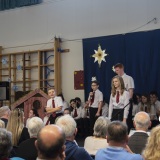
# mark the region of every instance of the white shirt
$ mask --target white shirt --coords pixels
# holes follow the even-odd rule
[[[94,100],[93,104],[89,107],[98,108],[99,101],[100,102],[104,101],[103,100],[103,94],[102,93],[98,88],[95,92],[94,99]],[[90,99],[90,95],[88,99],[89,101]]]
[[[133,116],[137,115],[135,114],[139,112],[139,106],[137,104],[133,104],[132,112],[132,116]]]
[[[63,105],[62,109],[64,112],[64,109],[69,108],[69,106],[68,102],[64,101],[63,100]]]
[[[55,96],[57,97],[54,97],[55,108],[57,107],[61,107],[59,106],[63,107],[63,103],[61,97]],[[53,108],[52,103],[52,98],[48,100],[47,103],[47,107],[49,108]],[[57,113],[61,113],[64,111],[60,110],[62,111],[55,112]]]
[[[132,88],[133,90],[134,88],[134,81],[132,77],[128,75],[126,75],[125,73],[120,77],[122,77],[125,85],[125,88],[127,91]]]
[[[78,119],[82,118],[82,107],[78,107],[80,108],[77,108],[77,117],[74,117],[75,109],[75,107],[71,113],[71,115],[75,120]]]
[[[157,120],[157,112],[160,111],[160,101],[157,100],[154,105],[153,103],[151,106],[150,114],[153,119],[151,120]]]
[[[125,91],[124,90],[123,95],[120,95],[118,104],[116,101],[116,94],[113,98],[112,94],[110,95],[109,110],[109,119],[113,118],[112,117],[113,108],[114,109],[123,109],[125,106],[123,117],[126,118],[128,117],[129,109],[130,106],[129,106],[128,102],[129,104],[129,97],[130,99],[129,94],[129,92]],[[128,103],[128,106],[125,105],[127,105]]]

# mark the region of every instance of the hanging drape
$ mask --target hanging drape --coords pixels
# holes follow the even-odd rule
[[[12,9],[18,7],[28,6],[37,4],[42,3],[42,0],[0,0],[0,11],[7,10],[8,9]]]
[[[103,93],[105,97],[108,101],[110,96],[111,90],[111,80],[114,75],[117,75],[112,71],[112,67],[117,63],[123,63],[125,67],[125,73],[133,77],[135,84],[135,92],[140,93],[148,93],[153,90],[157,91],[160,96],[160,66],[159,68],[160,60],[160,30],[153,30],[155,31],[140,32],[134,33],[130,33],[123,35],[117,35],[101,37],[85,39],[83,39],[83,48],[84,70],[85,98],[86,100],[90,91],[91,78],[95,76],[100,83],[100,89]],[[106,62],[102,61],[100,68],[98,63],[93,61],[96,60],[92,56],[95,52],[93,51],[98,49],[98,45],[101,45],[102,51],[106,49],[105,53],[110,54],[105,57]]]

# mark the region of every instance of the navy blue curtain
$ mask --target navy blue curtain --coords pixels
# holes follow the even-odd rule
[[[111,80],[114,75],[116,75],[112,70],[112,66],[118,63],[123,63],[125,67],[125,73],[133,77],[135,84],[135,92],[140,93],[148,93],[153,90],[156,90],[160,94],[160,69],[159,65],[160,61],[160,30],[155,30],[153,31],[143,32],[131,33],[123,35],[117,35],[101,37],[93,38],[83,39],[83,51],[84,67],[84,71],[85,99],[87,99],[91,88],[91,78],[95,76],[100,83],[100,89],[103,93],[107,101],[109,100],[111,89]],[[94,58],[91,56],[94,54],[94,50],[98,50],[98,45],[101,45],[102,51],[106,49],[106,53],[110,55],[105,57],[106,62],[102,62],[100,68],[97,62],[94,63]]]
[[[42,3],[42,0],[0,0],[0,11],[7,10],[8,9],[12,9],[18,7],[28,6],[37,4]]]

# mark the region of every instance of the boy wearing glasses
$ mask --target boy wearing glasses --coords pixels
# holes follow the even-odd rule
[[[103,101],[103,96],[102,92],[97,88],[99,88],[99,84],[98,81],[94,80],[96,81],[92,81],[91,86],[92,90],[89,94],[89,99],[88,97],[89,105],[90,121],[90,135],[93,135],[93,128],[96,120],[101,114],[102,105]]]

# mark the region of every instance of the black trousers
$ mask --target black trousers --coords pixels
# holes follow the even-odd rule
[[[97,118],[96,114],[98,110],[98,108],[89,107],[90,119],[90,133],[91,137],[93,134],[93,130],[95,122],[96,121],[98,117]]]

